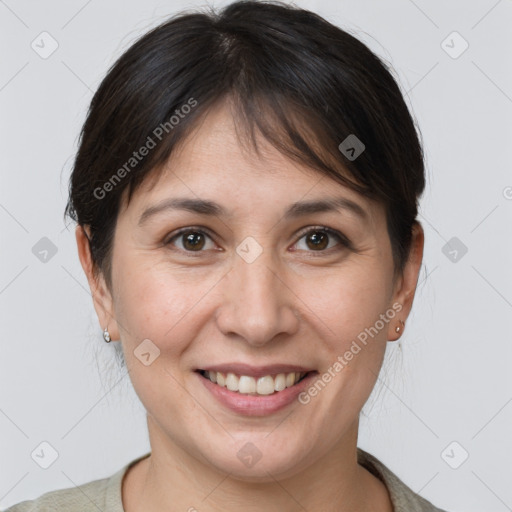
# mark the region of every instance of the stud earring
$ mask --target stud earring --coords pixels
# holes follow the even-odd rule
[[[403,328],[404,326],[405,328],[405,323],[401,320],[398,321],[401,323],[402,327],[401,326],[397,326],[395,329],[396,334],[397,333],[401,333],[400,332]]]
[[[108,331],[106,327],[103,332],[103,337],[105,342],[108,343],[111,341],[111,337],[109,332]]]

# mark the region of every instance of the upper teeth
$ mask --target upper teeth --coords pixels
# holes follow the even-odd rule
[[[276,375],[275,378],[271,375],[261,377],[256,380],[254,377],[242,375],[238,376],[233,373],[229,372],[226,375],[220,372],[212,371],[205,371],[205,376],[215,383],[232,391],[237,391],[240,393],[254,393],[262,395],[268,395],[274,393],[274,391],[281,391],[288,387],[292,386],[308,372],[294,372],[286,374],[282,373]]]

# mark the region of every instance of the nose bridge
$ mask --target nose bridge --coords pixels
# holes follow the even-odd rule
[[[255,258],[254,248],[249,245],[249,250],[240,254],[235,254],[233,267],[228,275],[228,289],[224,297],[224,303],[221,307],[221,313],[218,317],[219,327],[225,334],[237,334],[241,336],[249,343],[257,345],[262,345],[270,341],[277,335],[285,332],[289,334],[295,331],[297,327],[297,317],[294,312],[293,295],[283,282],[283,278],[279,276],[279,266],[275,261],[271,249],[262,250]],[[237,249],[237,253],[244,248],[243,242]],[[251,259],[245,256],[251,253]]]
[[[269,311],[274,310],[279,306],[279,289],[282,283],[276,276],[279,271],[276,266],[269,249],[266,252],[261,254],[255,261],[249,263],[241,258],[235,263],[235,267],[238,279],[238,283],[242,285],[238,289],[252,304],[252,308],[263,310],[265,306],[268,306]]]

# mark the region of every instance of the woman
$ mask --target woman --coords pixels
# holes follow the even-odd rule
[[[155,28],[133,45],[112,67],[92,100],[70,182],[70,198],[65,212],[77,221],[76,236],[80,261],[88,279],[105,342],[120,342],[133,387],[146,409],[151,452],[130,462],[113,476],[18,504],[9,510],[194,511],[270,511],[403,512],[440,510],[413,492],[380,461],[357,447],[359,413],[375,385],[387,342],[399,339],[411,310],[423,253],[423,229],[416,219],[418,200],[425,186],[423,156],[416,129],[398,87],[383,63],[363,43],[311,12],[277,3],[235,2],[218,14],[184,13]]]

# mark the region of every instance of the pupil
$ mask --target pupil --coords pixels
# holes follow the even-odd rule
[[[311,233],[309,237],[308,238],[308,242],[311,241],[313,242],[313,248],[319,248],[324,249],[327,245],[327,234],[319,231],[314,231],[316,232]]]

